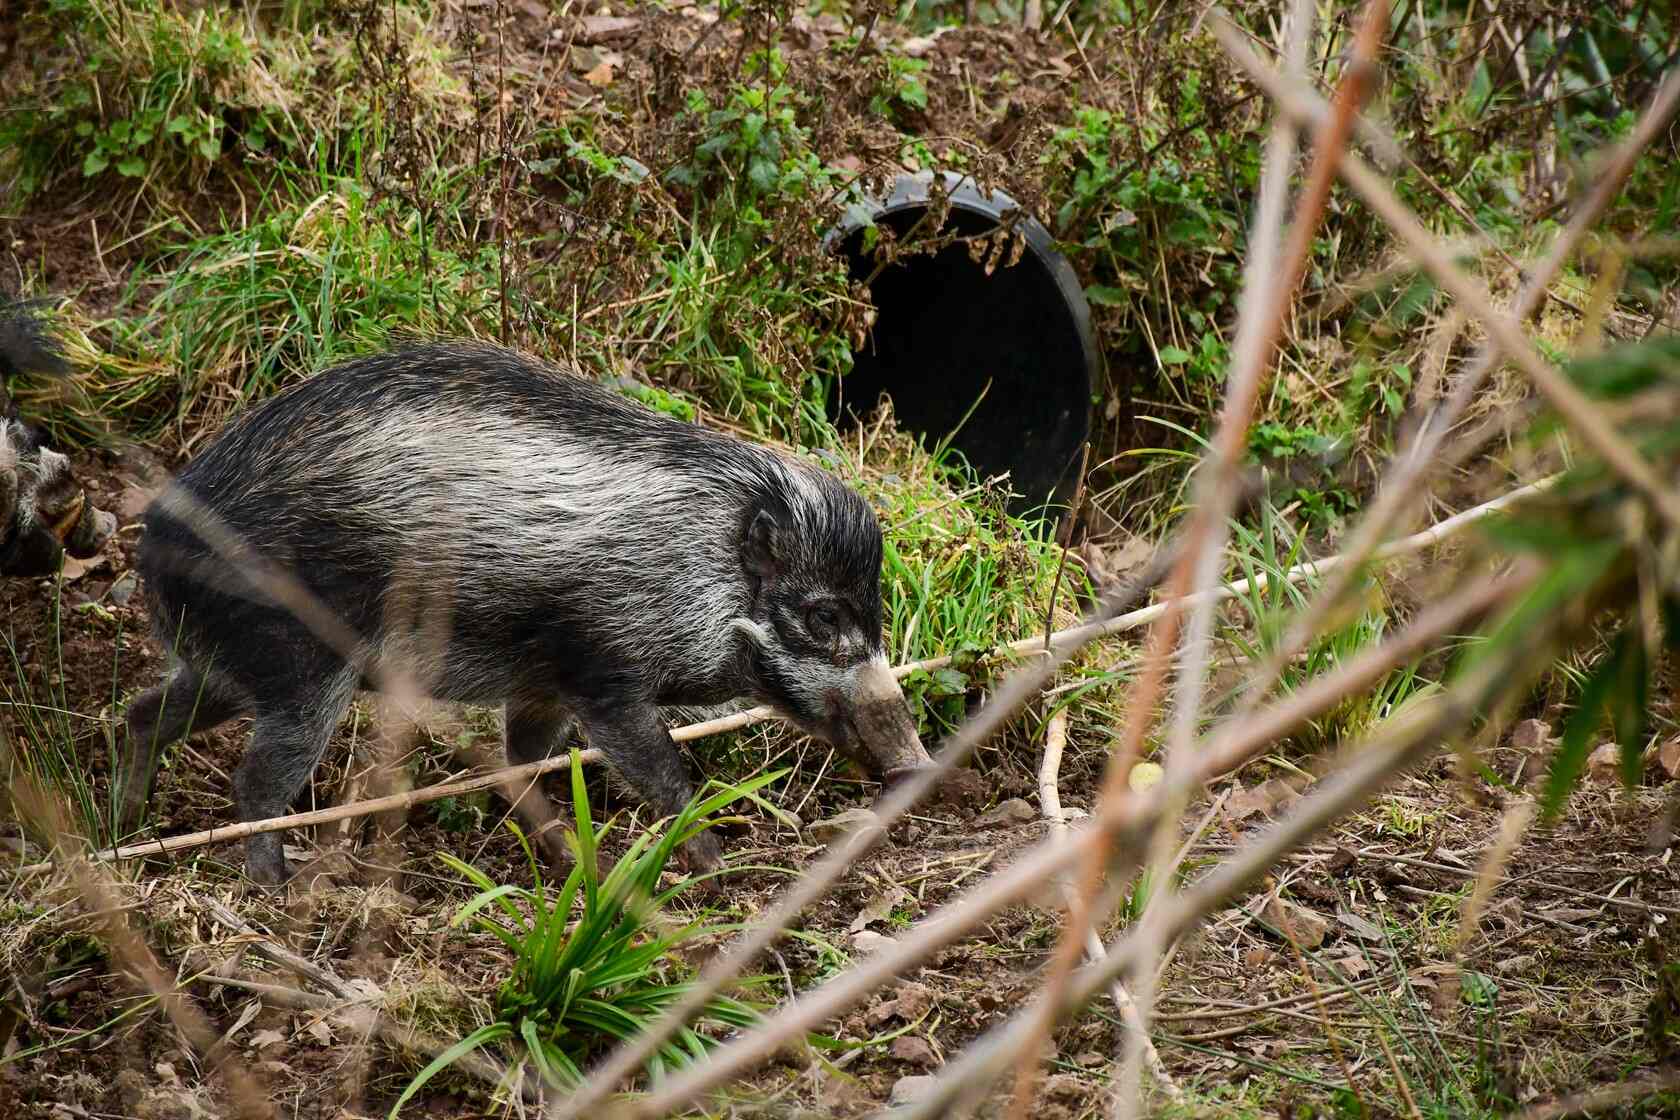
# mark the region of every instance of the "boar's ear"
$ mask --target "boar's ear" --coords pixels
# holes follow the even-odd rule
[[[781,529],[771,511],[761,507],[755,513],[748,524],[743,537],[741,549],[743,565],[748,572],[760,580],[769,580],[779,572],[782,566]]]

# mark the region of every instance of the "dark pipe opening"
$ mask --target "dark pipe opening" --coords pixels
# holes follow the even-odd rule
[[[1016,497],[1011,510],[1021,514],[1071,501],[1089,428],[1092,390],[1098,378],[1098,356],[1083,290],[1041,225],[1024,216],[1016,227],[1026,238],[1026,249],[1015,266],[998,265],[989,276],[963,243],[949,245],[934,255],[916,255],[884,269],[871,286],[878,318],[848,374],[838,379],[827,406],[830,417],[839,423],[869,415],[885,392],[902,429],[922,434],[930,448],[956,431],[950,443],[984,478],[1008,472]],[[982,197],[969,183],[947,175],[952,203],[944,230],[968,235],[989,233],[1015,204],[1000,193]],[[871,204],[874,220],[904,238],[927,210],[926,177],[902,178],[884,204]],[[834,232],[854,279],[867,279],[876,263],[863,249],[864,228],[855,222]]]

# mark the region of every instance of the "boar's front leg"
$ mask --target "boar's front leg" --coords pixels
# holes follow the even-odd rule
[[[675,815],[694,797],[695,787],[657,706],[650,701],[629,699],[615,704],[593,704],[579,708],[579,715],[590,744],[600,750],[620,775],[661,815]],[[706,831],[686,843],[679,852],[691,873],[704,873],[718,869],[722,863],[721,847],[713,834]]]

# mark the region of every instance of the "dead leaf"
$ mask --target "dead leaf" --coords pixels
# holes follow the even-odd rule
[[[335,1039],[333,1033],[327,1022],[323,1019],[317,1019],[305,1028],[306,1032],[321,1045],[326,1046],[331,1045]]]
[[[1329,922],[1317,913],[1279,896],[1274,896],[1268,904],[1265,913],[1266,920],[1301,948],[1310,950],[1318,948],[1326,939],[1329,929]]]
[[[1594,909],[1563,907],[1541,909],[1537,911],[1540,916],[1565,923],[1573,923],[1597,916],[1599,912]]]
[[[576,42],[587,45],[627,37],[639,28],[642,21],[634,17],[607,15],[587,15],[582,17],[576,37]]]
[[[85,560],[79,560],[68,555],[63,556],[62,569],[62,578],[64,583],[74,583],[93,571],[104,566],[107,562],[107,557],[101,553]]]
[[[1360,977],[1372,971],[1372,967],[1369,961],[1363,954],[1351,953],[1339,958],[1333,959],[1329,962],[1344,976],[1351,979]]]
[[[286,1036],[280,1031],[271,1028],[258,1031],[252,1034],[247,1043],[248,1047],[254,1050],[260,1051],[271,1046],[284,1044]]]
[[[609,85],[613,80],[614,74],[612,66],[608,63],[604,62],[583,74],[583,78],[587,82],[598,87]]]
[[[1345,910],[1337,910],[1337,921],[1358,939],[1371,942],[1381,942],[1385,940],[1385,933],[1380,927],[1366,919]]]

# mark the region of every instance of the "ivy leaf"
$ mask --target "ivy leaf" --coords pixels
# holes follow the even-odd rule
[[[131,155],[118,163],[115,168],[123,175],[131,178],[138,177],[144,174],[146,167],[146,162],[144,158],[138,155]]]
[[[751,160],[748,173],[751,181],[761,192],[768,193],[774,190],[779,179],[778,168],[776,164],[769,159],[758,157]]]
[[[105,170],[109,163],[106,153],[101,149],[95,149],[85,157],[82,169],[84,177],[92,177]]]
[[[1164,365],[1179,365],[1190,361],[1192,355],[1183,349],[1172,346],[1160,347],[1159,354],[1160,362]]]
[[[1122,288],[1100,285],[1093,285],[1085,289],[1085,295],[1090,303],[1105,306],[1123,306],[1129,301],[1128,293]]]

